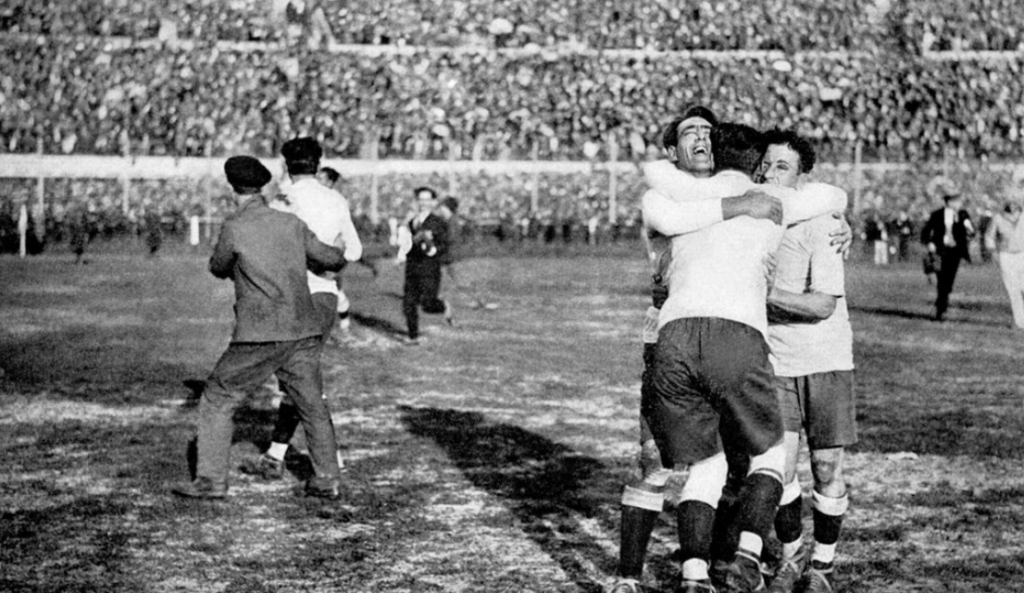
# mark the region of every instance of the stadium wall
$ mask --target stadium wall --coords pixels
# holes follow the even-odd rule
[[[378,182],[388,176],[401,175],[447,179],[447,192],[457,196],[461,178],[468,176],[492,177],[517,176],[535,180],[545,175],[570,176],[589,179],[590,183],[599,187],[611,223],[616,222],[619,200],[630,201],[637,199],[638,163],[631,161],[565,161],[371,160],[326,159],[324,165],[335,167],[356,186],[353,193],[361,197],[366,212],[375,225],[388,211],[387,203],[382,203]],[[121,187],[114,200],[128,214],[132,184],[139,181],[177,179],[222,181],[224,157],[181,157],[132,156],[120,157],[89,155],[0,154],[0,179],[27,180],[35,186],[31,207],[41,214],[47,202],[45,180],[70,179],[104,179]],[[963,162],[929,163],[855,162],[821,163],[815,168],[814,177],[846,188],[851,193],[851,209],[854,214],[881,205],[872,201],[877,198],[877,186],[886,187],[894,176],[922,178],[930,175],[963,172],[965,177],[991,177],[994,184],[1018,183],[1023,178],[1024,168],[1014,163],[973,163]],[[534,213],[545,204],[546,195],[541,195],[541,183],[530,183],[529,208]],[[264,164],[275,173],[283,170],[282,159],[263,159]],[[24,202],[29,198],[0,195],[0,201]]]

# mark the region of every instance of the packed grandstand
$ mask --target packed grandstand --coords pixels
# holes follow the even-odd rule
[[[938,172],[957,175],[980,209],[1012,187],[1011,168],[988,168],[1018,161],[1024,152],[1024,78],[1024,4],[1013,0],[769,0],[757,3],[728,0],[694,2],[538,0],[503,4],[492,0],[394,1],[384,10],[372,1],[202,0],[0,0],[0,164],[4,154],[222,157],[242,153],[274,158],[283,142],[299,134],[318,137],[331,157],[344,159],[504,161],[638,161],[658,156],[660,127],[685,104],[698,101],[713,105],[723,118],[765,127],[793,128],[814,139],[825,166],[820,173],[849,186],[848,163],[886,164],[857,170],[866,208],[921,211],[928,209],[927,181]],[[636,174],[622,176],[614,217],[607,214],[607,178],[514,173],[429,180],[461,194],[469,218],[495,220],[585,221],[596,216],[625,225],[634,218],[639,185]],[[117,180],[47,179],[44,194],[47,234],[57,238],[68,211],[84,207],[112,234],[131,227],[154,207],[176,224],[196,212],[216,217],[220,211],[208,179],[138,180],[130,184],[127,209]],[[382,216],[399,215],[410,188],[423,181],[394,173],[375,180]],[[37,195],[35,180],[0,179],[0,227],[11,229],[18,204]],[[365,207],[369,186],[353,179],[348,189],[357,212]],[[536,212],[530,193],[542,195]]]

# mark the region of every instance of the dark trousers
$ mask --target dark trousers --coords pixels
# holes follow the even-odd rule
[[[305,431],[316,484],[325,486],[339,479],[334,430],[326,401],[323,397],[320,364],[322,341],[320,335],[293,341],[258,343],[231,343],[218,361],[209,378],[199,406],[197,477],[205,477],[219,485],[226,485],[228,475],[233,429],[233,413],[248,395],[266,381],[272,374],[276,376],[283,390],[294,403]]]
[[[300,422],[300,418],[295,402],[282,386],[284,392],[279,409],[278,419],[275,424],[271,437],[272,442],[288,444]],[[322,334],[320,351],[321,353],[336,323],[336,311],[338,300],[337,294],[324,292],[316,292],[311,295],[314,305],[315,312],[318,318]],[[318,354],[318,361],[321,354]]]
[[[952,250],[946,250],[941,255],[941,267],[937,274],[937,296],[935,304],[936,312],[936,316],[940,317],[944,315],[948,308],[949,296],[953,289],[955,279],[961,259],[960,254]]]
[[[410,338],[419,338],[419,309],[422,308],[425,313],[434,314],[445,313],[445,302],[439,298],[439,294],[441,279],[441,264],[436,260],[429,259],[419,260],[410,259],[406,261],[404,294],[402,304],[403,313],[405,317]]]

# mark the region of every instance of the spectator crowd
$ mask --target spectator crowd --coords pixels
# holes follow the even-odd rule
[[[1008,0],[842,0],[837,2],[709,0],[685,4],[649,1],[494,1],[397,2],[384,13],[371,1],[229,0],[142,0],[0,0],[0,153],[199,156],[278,155],[281,142],[298,135],[314,135],[333,157],[376,159],[545,160],[638,161],[660,154],[659,134],[666,115],[693,101],[713,103],[724,118],[760,126],[790,127],[815,140],[822,161],[849,162],[856,153],[867,162],[997,161],[1024,157],[1024,86],[1021,55],[935,60],[919,54],[938,49],[1015,49],[1021,45],[1022,4]],[[580,175],[462,177],[453,189],[465,206],[461,214],[505,238],[531,236],[618,236],[633,229],[611,229],[606,180]],[[137,232],[156,209],[164,225],[179,225],[193,214],[220,217],[217,191],[202,181],[133,182],[125,208],[119,184],[104,181],[52,180],[46,183],[46,235],[58,238],[69,211],[81,208],[97,235]],[[867,175],[865,197],[893,211],[918,212],[924,199],[916,175],[883,167]],[[380,178],[382,215],[399,216],[413,183],[407,175]],[[627,174],[620,181],[619,225],[632,224],[639,177]],[[315,29],[344,44],[407,46],[379,53],[368,47],[327,47],[291,42]],[[0,218],[10,222],[24,184],[10,180],[0,201]],[[358,209],[368,204],[366,183],[348,187]],[[1000,192],[977,177],[979,199],[990,202]],[[530,207],[533,192],[544,196],[539,211]],[[695,53],[634,50],[707,50]],[[443,188],[447,180],[425,180]]]
[[[109,47],[100,38],[69,40],[43,37],[0,42],[8,66],[0,72],[0,151],[20,153],[216,156],[242,151],[262,155],[275,155],[279,142],[297,135],[314,135],[335,155],[352,158],[469,159],[607,159],[613,142],[622,161],[657,151],[658,126],[680,105],[699,100],[716,105],[725,119],[794,128],[817,142],[823,160],[849,161],[858,142],[866,160],[921,161],[948,156],[1007,159],[1024,157],[1024,79],[1019,75],[1024,58],[942,61],[896,56],[798,54],[787,58],[764,55],[717,58],[668,53],[645,55],[547,50],[510,54],[494,50],[466,51],[428,49],[382,57],[363,52],[332,53],[301,48],[249,51],[149,46]]]
[[[654,0],[528,0],[512,3],[489,0],[454,0],[446,2],[391,1],[385,11],[373,0],[166,0],[4,0],[0,5],[0,32],[108,36],[150,39],[168,35],[191,40],[285,42],[302,34],[295,31],[316,22],[338,43],[443,47],[478,46],[519,47],[567,44],[597,49],[847,51],[873,51],[895,46],[918,52],[932,50],[1016,50],[1024,44],[1024,6],[1015,0],[829,0],[769,0],[753,3],[736,0],[704,0],[683,3]]]

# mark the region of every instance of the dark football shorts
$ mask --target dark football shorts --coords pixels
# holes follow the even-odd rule
[[[648,422],[666,467],[687,466],[723,451],[723,439],[728,440],[731,450],[751,456],[761,454],[782,439],[783,425],[773,384],[774,374],[768,359],[768,347],[761,333],[752,327],[733,321],[714,318],[685,318],[671,321],[661,328],[655,352],[649,387],[642,395],[641,412]]]
[[[853,445],[857,442],[856,411],[854,392],[854,371],[833,371],[798,377],[776,377],[775,386],[785,430],[789,432],[800,432],[802,427],[806,432],[809,449],[821,449]]]

